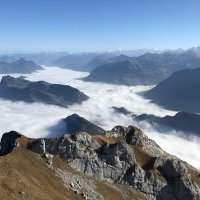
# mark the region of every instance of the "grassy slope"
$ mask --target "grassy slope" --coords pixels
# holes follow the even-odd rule
[[[39,156],[25,149],[17,148],[12,153],[2,157],[0,157],[0,199],[7,200],[24,200],[22,199],[31,200],[69,200],[79,199],[79,197],[73,193],[65,189],[60,179],[56,177],[50,169],[48,169],[44,162],[41,160]]]

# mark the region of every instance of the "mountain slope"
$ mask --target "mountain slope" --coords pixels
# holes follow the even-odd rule
[[[34,153],[23,148],[17,148],[11,153],[5,156],[0,156],[0,199],[7,200],[20,200],[24,199],[35,200],[69,200],[82,199],[77,195],[76,195],[71,191],[67,191],[63,184],[62,180],[60,178],[56,177],[52,170],[48,168],[46,164],[42,161],[40,157]]]
[[[140,192],[122,185],[116,185],[113,183],[101,181],[85,175],[74,170],[68,165],[66,161],[58,156],[52,156],[48,153],[42,154],[38,154],[33,152],[30,147],[35,144],[36,140],[27,138],[15,132],[7,133],[3,145],[1,142],[1,147],[5,148],[5,145],[11,142],[9,136],[13,139],[13,135],[18,134],[18,136],[15,141],[15,147],[9,149],[9,153],[0,157],[0,198],[6,200],[19,200],[23,199],[36,200],[82,200],[86,199],[89,200],[108,200],[113,199],[120,200],[124,199],[131,200],[147,200],[144,195]]]
[[[200,87],[200,68],[196,68],[198,69],[188,69],[179,71],[175,73],[167,79],[163,81],[154,88],[147,92],[145,94],[146,97],[151,99],[154,102],[169,109],[175,110],[179,110],[189,112],[200,112],[200,95],[198,91]]]
[[[104,130],[100,127],[87,120],[80,116],[76,114],[72,114],[64,119],[63,120],[66,126],[66,133],[71,133],[84,132],[88,132],[90,134],[101,134],[105,133],[105,130]]]

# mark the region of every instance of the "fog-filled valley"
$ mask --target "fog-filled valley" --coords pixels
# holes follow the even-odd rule
[[[0,128],[1,134],[11,130],[19,131],[29,137],[38,138],[47,136],[50,137],[54,137],[64,133],[65,126],[60,120],[74,113],[76,113],[108,131],[117,125],[129,126],[127,125],[135,125],[141,128],[149,137],[153,139],[166,151],[188,162],[194,166],[200,168],[200,138],[193,136],[185,138],[181,132],[173,131],[163,132],[159,132],[146,122],[136,122],[130,115],[126,115],[119,113],[112,109],[112,106],[119,107],[123,107],[137,115],[144,114],[152,114],[158,116],[173,115],[177,112],[173,111],[167,110],[152,103],[147,99],[145,99],[138,94],[154,87],[152,86],[130,86],[106,84],[103,83],[85,82],[80,79],[87,76],[88,72],[81,72],[50,66],[52,67],[43,66],[43,70],[36,71],[31,74],[13,74],[11,75],[17,77],[21,75],[25,76],[27,80],[34,81],[39,81],[43,80],[48,82],[73,86],[86,94],[90,98],[81,104],[75,104],[66,108],[52,105],[47,105],[40,103],[13,102],[8,100],[0,99],[0,109],[1,113]]]

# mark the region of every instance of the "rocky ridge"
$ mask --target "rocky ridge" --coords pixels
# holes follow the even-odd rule
[[[2,136],[1,149],[5,149],[5,145],[11,148],[6,150],[8,154],[18,148],[22,146],[26,149],[39,155],[46,162],[49,169],[53,170],[54,174],[61,179],[66,188],[73,191],[84,199],[106,199],[102,192],[98,191],[97,184],[110,185],[105,187],[114,188],[116,184],[121,195],[123,190],[126,195],[129,190],[136,195],[132,199],[165,200],[200,200],[200,172],[188,164],[162,150],[154,141],[150,139],[139,129],[133,126],[126,127],[116,126],[111,131],[107,131],[102,135],[96,134],[90,134],[86,132],[81,132],[74,134],[69,134],[56,138],[29,139],[22,136],[15,132],[6,133],[6,136]],[[122,195],[119,199],[129,199]],[[9,134],[13,137],[8,138]],[[116,194],[116,188],[114,194]]]
[[[175,200],[179,199],[186,200],[198,200],[200,197],[200,185],[199,172],[189,165],[175,157],[164,152],[155,142],[151,140],[139,129],[133,126],[125,127],[117,126],[110,131],[106,132],[104,136],[100,135],[91,135],[85,132],[81,132],[73,135],[63,135],[62,137],[54,139],[39,139],[31,143],[30,149],[34,152],[41,154],[44,154],[44,142],[45,144],[45,153],[55,156],[61,157],[71,168],[94,178],[97,180],[105,181],[105,180],[113,184],[127,185],[138,191],[143,193],[149,200]]]

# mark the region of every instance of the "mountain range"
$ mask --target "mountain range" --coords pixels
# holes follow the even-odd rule
[[[0,61],[0,74],[6,74],[15,73],[19,73],[28,74],[33,72],[37,70],[41,70],[42,68],[41,66],[37,64],[32,61],[28,61],[22,58],[21,59],[9,62],[4,61]]]
[[[136,57],[130,57],[121,55],[120,57],[116,57],[97,67],[92,71],[88,77],[84,78],[85,81],[89,81],[110,83],[114,84],[135,85],[149,85],[156,84],[167,78],[174,72],[184,69],[191,69],[200,67],[200,58],[194,51],[188,50],[190,51],[178,52],[151,53],[149,53]]]

